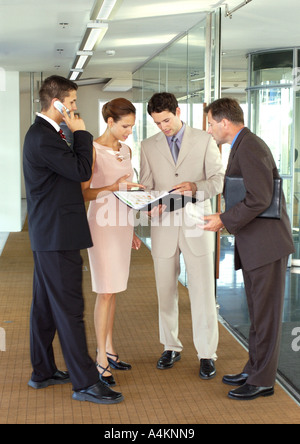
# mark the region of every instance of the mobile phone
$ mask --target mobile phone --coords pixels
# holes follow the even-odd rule
[[[54,106],[63,116],[63,109],[65,109],[69,116],[70,114],[69,108],[68,110],[61,102],[57,100],[57,101],[54,102]]]

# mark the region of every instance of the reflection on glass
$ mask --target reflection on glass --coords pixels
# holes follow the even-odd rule
[[[265,53],[253,54],[251,57],[251,64],[252,68],[251,77],[251,86],[256,86],[282,84],[291,84],[293,80],[292,72],[293,66],[293,50],[286,50],[282,51],[276,51]]]
[[[293,256],[293,265],[300,266],[300,227],[300,128],[297,123],[295,126],[295,142],[294,165],[294,184],[293,207],[293,218],[292,222],[293,230],[293,235],[296,252]],[[300,117],[300,91],[298,91],[296,96],[295,111],[295,121],[299,123]]]
[[[291,175],[291,160],[290,162],[292,133],[293,116],[292,112],[293,108],[293,92],[292,88],[268,88],[251,91],[251,98],[252,131],[264,140],[270,148],[278,168],[282,175]]]

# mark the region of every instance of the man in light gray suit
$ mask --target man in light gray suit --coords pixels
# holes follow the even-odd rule
[[[180,269],[179,255],[183,254],[186,267],[192,318],[194,343],[200,363],[200,378],[209,380],[216,375],[215,363],[218,340],[218,328],[215,297],[214,272],[214,234],[195,229],[186,221],[183,209],[168,213],[161,212],[152,219],[151,230],[152,248],[159,305],[159,318],[160,340],[164,347],[164,351],[157,363],[157,368],[164,369],[172,367],[181,357],[182,344],[178,336],[178,292],[177,288]],[[169,93],[158,93],[153,96],[148,104],[148,110],[161,132],[142,142],[141,159],[141,181],[148,189],[163,191],[174,189],[177,194],[188,194],[202,198],[205,214],[212,214],[210,199],[222,192],[224,175],[224,171],[219,150],[212,137],[203,131],[191,128],[180,120],[181,112],[175,96]]]

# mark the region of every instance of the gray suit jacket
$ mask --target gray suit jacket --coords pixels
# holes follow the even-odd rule
[[[165,135],[161,132],[142,142],[141,157],[141,172],[140,181],[148,189],[159,191],[167,191],[177,184],[188,181],[196,183],[198,192],[203,192],[203,202],[205,213],[212,214],[210,199],[223,191],[224,170],[219,150],[212,137],[203,131],[186,126],[177,163],[175,164]],[[178,243],[178,232],[181,226],[192,253],[198,256],[207,254],[214,250],[214,233],[205,232],[186,222],[183,216],[185,210],[180,210],[172,213],[164,213],[156,225],[154,220],[151,227],[152,249],[152,256],[166,258],[174,256]]]
[[[294,252],[294,247],[292,238],[290,222],[287,214],[285,201],[284,197],[281,220],[259,218],[255,217],[268,208],[272,200],[273,186],[273,178],[280,177],[270,150],[264,141],[251,132],[248,128],[244,128],[239,135],[232,149],[227,166],[226,175],[230,176],[243,177],[246,190],[246,195],[245,199],[221,215],[221,219],[228,231],[235,235],[235,269],[244,268],[247,272],[280,259]]]

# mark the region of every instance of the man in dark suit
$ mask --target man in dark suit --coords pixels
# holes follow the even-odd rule
[[[242,268],[251,324],[249,338],[249,360],[240,374],[224,376],[223,382],[230,385],[241,386],[229,392],[229,397],[233,399],[253,399],[259,396],[273,395],[278,363],[283,303],[288,256],[294,251],[290,222],[286,210],[286,203],[283,195],[282,214],[281,220],[260,218],[256,217],[270,206],[273,194],[273,179],[280,177],[270,150],[263,140],[244,127],[243,111],[235,100],[224,98],[211,103],[205,110],[208,114],[209,132],[215,139],[218,144],[230,143],[232,147],[225,176],[243,178],[246,190],[246,198],[224,213],[206,216],[204,230],[217,231],[225,227],[230,233],[235,235],[235,269]]]
[[[123,400],[121,393],[114,392],[100,381],[96,366],[88,354],[83,317],[84,303],[82,293],[82,262],[80,251],[92,245],[81,188],[81,182],[89,180],[92,169],[92,135],[86,131],[83,120],[73,115],[76,110],[77,84],[59,76],[51,76],[43,82],[40,92],[41,111],[25,137],[23,162],[27,199],[29,233],[34,259],[33,299],[31,311],[30,335],[31,355],[33,370],[29,385],[37,389],[44,388],[50,385],[63,384],[71,381],[74,389],[73,399],[98,403],[115,403]],[[60,371],[56,368],[52,343],[57,330],[63,353],[69,373]],[[64,120],[75,138],[72,150],[60,134],[60,123]],[[70,110],[69,114],[64,110],[62,115],[53,104],[58,100]]]

